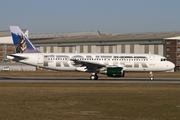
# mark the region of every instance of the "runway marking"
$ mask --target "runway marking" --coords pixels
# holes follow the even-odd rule
[[[151,81],[150,79],[146,78],[118,78],[120,79],[114,78],[101,78],[97,80],[90,80],[87,78],[36,78],[32,77],[34,78],[22,77],[24,78],[20,77],[1,77],[0,80],[0,82],[18,82],[35,83],[170,83],[168,84],[173,83],[180,84],[180,79],[178,78],[156,78],[155,80]]]

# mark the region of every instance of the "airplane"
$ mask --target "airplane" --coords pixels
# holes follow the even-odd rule
[[[165,57],[159,55],[148,53],[150,54],[141,54],[109,53],[42,53],[36,49],[32,43],[30,41],[24,34],[18,26],[10,26],[10,28],[15,48],[16,54],[12,54],[7,56],[7,58],[12,60],[18,62],[26,64],[40,68],[50,69],[60,71],[70,71],[89,72],[93,74],[90,77],[91,80],[95,80],[99,79],[97,74],[104,74],[110,77],[123,77],[125,76],[125,72],[149,72],[150,74],[150,80],[154,80],[153,73],[151,72],[161,71],[165,71],[172,70],[175,66],[172,62],[168,61]]]

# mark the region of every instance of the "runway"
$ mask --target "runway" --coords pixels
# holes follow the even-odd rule
[[[34,83],[180,83],[180,78],[156,78],[152,81],[148,78],[101,78],[97,80],[91,80],[87,78],[53,78],[55,77],[51,78],[44,78],[40,77],[42,78],[24,77],[1,77],[0,80],[0,82],[17,82]]]

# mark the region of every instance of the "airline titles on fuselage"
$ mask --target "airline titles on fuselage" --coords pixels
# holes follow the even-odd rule
[[[79,64],[73,64],[75,63],[71,60],[87,61],[96,62],[96,63],[101,62],[103,62],[103,64],[108,65],[110,61],[111,63],[112,61],[113,65],[118,65],[119,63],[124,66],[128,68],[133,68],[131,67],[138,68],[139,68],[141,63],[141,66],[144,68],[148,68],[148,67],[145,61],[148,61],[148,58],[145,56],[95,56],[95,58],[92,58],[94,57],[87,55],[89,56],[85,56],[85,57],[80,55],[76,55],[71,57],[66,55],[44,55],[44,66],[49,66],[48,63],[50,63],[54,61],[56,61],[56,67],[62,67],[62,65],[65,67],[70,67],[71,65],[75,67],[79,67],[81,65]],[[126,63],[130,63],[131,64],[126,64]],[[72,62],[69,62],[70,61]]]

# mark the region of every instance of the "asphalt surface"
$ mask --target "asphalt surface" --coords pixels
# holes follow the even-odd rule
[[[37,78],[21,77],[0,77],[0,82],[19,82],[36,83],[180,83],[180,78],[156,78],[152,81],[148,78],[100,78],[97,80],[91,80],[88,78]]]

